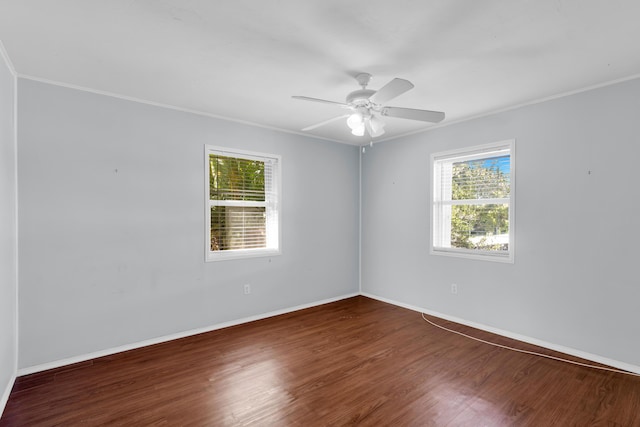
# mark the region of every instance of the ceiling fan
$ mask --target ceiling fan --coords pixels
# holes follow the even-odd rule
[[[385,123],[379,116],[385,116],[436,123],[442,121],[446,115],[442,112],[387,106],[383,104],[413,88],[413,84],[407,80],[395,78],[377,91],[366,88],[372,79],[371,73],[360,73],[355,78],[362,88],[348,94],[345,103],[303,96],[293,96],[293,98],[302,100],[332,104],[351,111],[337,117],[306,127],[301,131],[308,131],[335,121],[347,118],[347,124],[351,130],[353,135],[363,136],[366,131],[372,138],[383,135]]]

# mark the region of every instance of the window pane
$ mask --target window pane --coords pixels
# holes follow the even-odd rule
[[[280,157],[263,153],[240,151],[207,145],[205,162],[208,205],[206,215],[209,219],[206,252],[206,261],[212,261],[279,254],[279,239]]]
[[[510,156],[506,156],[494,157],[453,163],[452,176],[452,200],[486,199],[489,198],[502,198],[509,197],[510,191]]]
[[[211,208],[211,251],[242,249],[266,248],[266,207],[239,207],[215,206]]]
[[[261,161],[210,154],[209,156],[210,178],[210,200],[216,200],[265,201],[265,162]]]
[[[488,204],[486,205],[457,205],[451,206],[451,247],[459,248],[489,250],[494,251],[505,251],[509,250],[509,208],[507,204]]]
[[[431,246],[431,254],[483,259],[501,262],[513,262],[514,222],[514,210],[513,201],[515,177],[514,139],[501,142],[431,154],[431,163],[433,172]]]

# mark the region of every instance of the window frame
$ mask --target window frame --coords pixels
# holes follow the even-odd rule
[[[430,194],[430,208],[432,217],[430,223],[430,254],[506,263],[514,263],[515,259],[515,192],[516,184],[515,138],[492,143],[433,153],[430,160],[432,184]],[[452,161],[459,160],[469,160],[487,158],[491,158],[491,152],[495,152],[508,149],[510,158],[510,188],[508,201],[509,223],[509,246],[507,251],[493,251],[474,249],[443,247],[436,245],[436,228],[441,227],[440,223],[442,219],[439,209],[442,205],[435,199],[441,189],[440,181],[437,175],[439,170],[436,163],[448,160]],[[497,199],[485,199],[489,202]]]
[[[208,262],[260,257],[268,257],[281,255],[281,219],[282,215],[281,208],[282,194],[281,189],[282,159],[280,155],[211,145],[206,144],[204,148],[204,164],[205,224],[205,261]],[[273,193],[276,201],[265,200],[264,204],[275,203],[277,217],[274,222],[266,220],[275,224],[276,231],[267,226],[268,241],[275,242],[273,247],[211,251],[211,209],[212,205],[210,197],[210,170],[209,159],[210,154],[216,154],[243,159],[264,161],[269,160],[275,161],[275,166],[273,171],[271,192],[265,187],[265,197]],[[269,208],[266,213],[269,215]]]

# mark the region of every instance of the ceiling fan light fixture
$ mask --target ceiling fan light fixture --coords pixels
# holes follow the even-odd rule
[[[363,124],[363,115],[358,112],[354,112],[347,120],[347,124],[352,130],[361,127]]]
[[[347,120],[347,124],[352,131],[352,134],[358,136],[363,136],[365,129],[364,118],[362,114],[358,112],[353,113]]]
[[[372,115],[368,121],[368,130],[371,137],[377,137],[382,135],[385,133],[384,129],[385,123],[378,117],[376,115]]]
[[[352,132],[351,133],[356,136],[363,136],[365,131],[365,127],[363,123],[362,125],[352,128]]]

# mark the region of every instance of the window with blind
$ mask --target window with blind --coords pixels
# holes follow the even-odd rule
[[[207,250],[207,260],[220,260],[234,258],[275,255],[279,254],[279,182],[280,160],[279,156],[206,146],[206,169],[207,207],[206,214]]]
[[[459,150],[433,154],[431,161],[433,176],[432,211],[433,212],[431,253],[508,262],[513,262],[514,226],[514,140]]]

